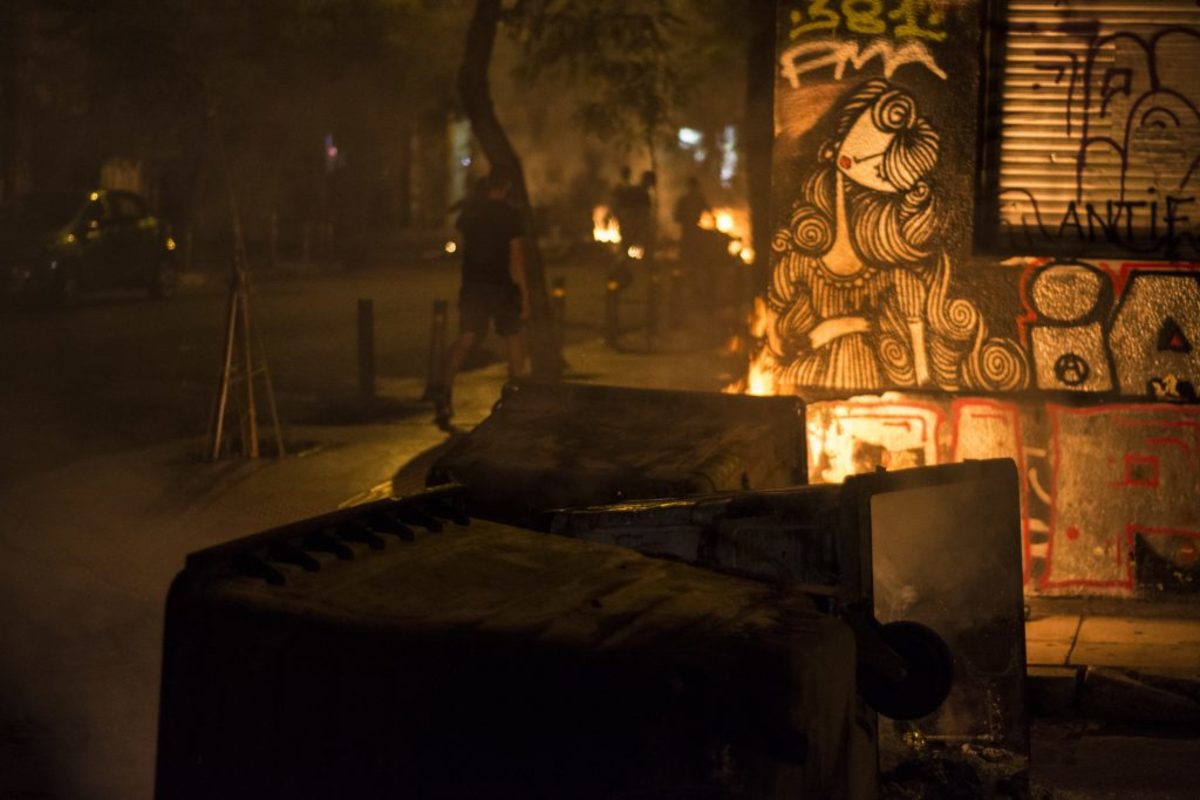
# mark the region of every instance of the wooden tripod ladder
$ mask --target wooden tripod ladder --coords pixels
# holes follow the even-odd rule
[[[222,366],[206,454],[210,460],[218,460],[224,451],[234,453],[232,445],[225,447],[227,429],[226,420],[231,404],[238,407],[241,453],[246,458],[259,458],[260,452],[255,384],[261,378],[273,430],[277,457],[286,455],[270,372],[260,334],[252,322],[248,263],[241,217],[222,135],[214,113],[212,119],[215,141],[225,179],[232,224],[234,250],[227,310]]]

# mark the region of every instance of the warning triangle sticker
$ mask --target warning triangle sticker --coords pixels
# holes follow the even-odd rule
[[[1157,348],[1159,352],[1167,352],[1188,353],[1192,351],[1192,344],[1176,321],[1169,316],[1164,321],[1159,331]]]

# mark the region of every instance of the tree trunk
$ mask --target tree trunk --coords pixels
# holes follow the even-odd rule
[[[521,162],[496,114],[489,87],[488,74],[500,16],[501,0],[477,0],[467,32],[466,45],[458,77],[460,99],[475,136],[493,169],[500,169],[512,176],[514,199],[522,208],[528,233],[524,241],[526,275],[530,294],[529,347],[533,373],[536,377],[556,379],[562,375],[565,364],[553,332],[552,316],[541,253],[537,245],[531,204]]]
[[[765,292],[770,278],[772,221],[771,216],[771,170],[774,129],[773,110],[775,55],[775,4],[752,0],[746,0],[746,11],[751,27],[747,56],[744,144],[747,166],[753,249],[755,253],[756,292]]]

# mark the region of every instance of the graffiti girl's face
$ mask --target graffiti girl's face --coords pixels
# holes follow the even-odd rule
[[[885,132],[875,125],[869,108],[856,121],[840,144],[835,157],[837,168],[850,179],[863,186],[883,192],[892,193],[898,192],[899,188],[884,175],[882,168],[885,153],[895,137],[895,133]]]

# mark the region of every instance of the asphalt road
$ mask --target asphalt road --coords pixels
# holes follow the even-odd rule
[[[0,487],[37,471],[63,466],[80,458],[187,437],[203,437],[208,427],[220,365],[226,298],[223,281],[215,277],[203,286],[185,286],[177,297],[157,303],[133,293],[86,298],[79,307],[64,309],[0,309],[0,359],[4,376],[0,392]],[[377,375],[382,379],[424,376],[427,370],[432,302],[437,297],[453,301],[457,291],[458,263],[450,260],[423,260],[353,272],[276,273],[256,277],[252,310],[261,331],[284,423],[315,421],[357,395],[356,307],[360,297],[374,300]],[[548,268],[548,278],[564,277],[572,293],[568,301],[569,339],[596,334],[604,288],[602,272],[584,265],[569,264]],[[501,349],[493,336],[487,346]]]

